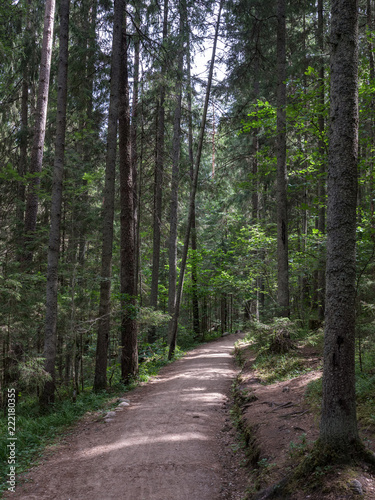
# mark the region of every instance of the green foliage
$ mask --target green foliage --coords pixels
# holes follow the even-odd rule
[[[256,103],[251,106],[252,110],[248,115],[250,117],[250,121],[245,123],[244,120],[242,123],[243,125],[241,133],[247,133],[254,129],[257,130],[260,135],[273,136],[276,132],[276,107],[272,105],[267,101],[263,101],[258,99]]]
[[[287,354],[262,354],[258,356],[253,365],[253,366],[263,383],[268,384],[272,384],[278,381],[288,380],[309,372],[311,368],[306,368],[303,358],[298,357],[298,355],[294,353],[289,353]]]
[[[273,318],[273,321],[268,324],[262,323],[258,321],[253,321],[248,324],[249,331],[244,340],[250,340],[259,355],[268,352],[273,333],[281,329],[286,329],[290,332],[292,337],[296,337],[298,330],[296,324],[288,318]]]
[[[303,458],[307,453],[309,449],[309,443],[307,442],[306,435],[304,432],[303,434],[299,436],[299,442],[295,443],[292,440],[289,445],[289,452],[290,458],[294,460]]]
[[[44,363],[44,358],[32,358],[22,362],[18,363],[19,385],[26,388],[42,388],[46,381],[51,380],[51,376],[45,371],[43,367]]]
[[[17,473],[22,472],[39,458],[42,450],[46,445],[51,444],[56,436],[64,431],[81,417],[86,411],[97,411],[104,408],[108,404],[109,396],[104,393],[95,394],[90,390],[78,395],[75,403],[67,399],[56,403],[50,413],[42,416],[39,412],[39,407],[36,399],[28,397],[21,397],[19,403],[16,408],[16,433]],[[5,488],[6,475],[9,471],[7,463],[7,419],[1,415],[0,422],[0,491]]]
[[[375,401],[374,397],[375,391],[375,375],[370,372],[361,372],[359,364],[357,361],[356,366],[356,394],[357,412],[359,421],[362,426],[375,429]],[[322,394],[322,378],[313,381],[308,384],[305,396],[309,404],[317,415],[320,415]],[[371,349],[369,359],[366,359],[366,363],[370,363],[366,366],[373,366],[371,359],[373,356]]]
[[[161,311],[156,310],[150,307],[140,307],[137,318],[142,329],[143,328],[149,328],[151,325],[156,327],[162,325],[166,323],[170,320],[170,316],[167,314],[165,314]]]

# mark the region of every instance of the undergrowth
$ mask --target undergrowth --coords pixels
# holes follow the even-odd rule
[[[291,353],[287,354],[263,354],[257,357],[252,367],[256,370],[257,375],[264,384],[271,384],[280,381],[288,380],[309,372],[311,368],[304,366],[304,359],[295,353]]]
[[[322,330],[311,332],[305,329],[299,327],[297,322],[293,322],[287,318],[276,318],[272,323],[267,325],[259,322],[252,322],[249,326],[249,331],[245,338],[237,343],[236,348],[236,353],[237,359],[241,362],[242,355],[241,351],[246,347],[256,352],[256,358],[251,367],[256,371],[257,377],[265,384],[272,384],[279,381],[289,380],[311,371],[313,368],[306,366],[306,361],[304,357],[300,355],[298,349],[293,349],[286,353],[272,353],[270,347],[274,334],[282,329],[286,330],[289,334],[292,343],[300,345],[314,346],[318,349],[322,346],[323,333]]]
[[[356,399],[358,420],[362,428],[369,428],[373,431],[375,431],[375,376],[367,373],[360,372],[357,366],[356,373]],[[313,381],[308,384],[305,397],[309,405],[318,418],[320,416],[322,393],[322,378]]]
[[[255,322],[250,324],[248,333],[244,339],[236,343],[236,356],[245,373],[250,369],[255,371],[255,375],[264,384],[272,384],[297,377],[312,370],[322,369],[322,364],[308,362],[309,358],[323,357],[324,333],[322,328],[312,331],[300,327],[297,322],[292,322],[287,319],[279,319],[268,325]],[[251,477],[252,485],[249,489],[247,498],[288,498],[293,490],[316,487],[319,495],[326,487],[331,486],[334,493],[343,490],[343,485],[333,477],[323,481],[327,474],[336,470],[328,459],[324,462],[316,442],[308,441],[308,434],[302,434],[297,442],[290,442],[287,452],[294,466],[284,471],[284,479],[275,485],[268,486],[266,490],[259,492],[260,485],[266,483],[269,472],[272,471],[272,461],[265,459],[254,460]],[[375,364],[374,343],[370,345],[371,337],[357,341],[356,366],[356,394],[358,419],[361,429],[375,430]],[[308,404],[319,423],[322,397],[322,378],[309,382],[305,396]],[[288,353],[278,354],[272,353],[272,338],[279,334],[286,331],[286,338],[291,339],[291,347]],[[355,457],[373,465],[373,456],[362,444]],[[252,436],[250,455],[257,452],[256,437],[254,432]],[[251,350],[251,366],[247,361],[249,357],[247,350]],[[242,427],[241,412],[237,410],[238,418]],[[345,474],[345,487],[348,488],[349,480]],[[240,430],[246,437],[246,430]],[[353,469],[349,466],[348,473]],[[237,389],[237,398],[240,385]]]

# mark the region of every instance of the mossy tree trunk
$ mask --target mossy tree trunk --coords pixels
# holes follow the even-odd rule
[[[278,76],[277,97],[277,241],[278,275],[278,284],[277,299],[280,316],[288,317],[290,313],[289,298],[289,281],[288,258],[288,227],[287,204],[287,177],[286,154],[286,48],[286,5],[285,0],[278,0],[277,15],[277,72]]]
[[[356,229],[358,125],[358,1],[333,0],[331,14],[331,58],[330,135],[328,169],[327,244],[325,345],[324,352],[323,392],[320,443],[325,450],[334,450],[334,455],[343,458],[349,458],[359,440],[357,426],[355,396],[355,290],[356,270],[355,263]]]

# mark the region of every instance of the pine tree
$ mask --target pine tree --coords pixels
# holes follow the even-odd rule
[[[328,195],[327,218],[327,260],[326,271],[327,277],[322,411],[320,431],[320,443],[333,457],[348,458],[354,453],[359,441],[357,425],[355,395],[355,306],[356,284],[356,225],[358,134],[358,1],[333,0],[331,11],[331,48],[330,135],[327,191]]]

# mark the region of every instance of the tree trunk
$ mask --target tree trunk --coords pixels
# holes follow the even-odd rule
[[[55,381],[55,369],[57,338],[57,320],[58,306],[57,302],[58,286],[58,272],[60,241],[60,235],[62,200],[66,122],[67,94],[68,68],[69,13],[70,0],[61,0],[60,7],[59,64],[57,82],[58,91],[57,100],[57,115],[55,149],[51,209],[51,217],[48,252],[47,282],[46,293],[46,312],[44,345],[45,371],[51,375],[51,380],[45,383],[40,399],[41,405],[45,407],[54,401]]]
[[[117,131],[119,100],[119,84],[120,78],[121,56],[122,25],[125,5],[124,0],[115,0],[112,48],[110,98],[108,117],[108,128],[105,184],[104,191],[102,233],[102,250],[99,319],[96,352],[96,361],[94,385],[94,391],[105,389],[107,384],[107,359],[110,330],[110,309],[111,279],[113,240],[114,207],[115,201],[115,186],[117,139]]]
[[[286,17],[285,0],[278,0],[277,15],[278,22],[277,33],[277,69],[278,77],[277,100],[277,243],[278,265],[278,314],[284,317],[288,317],[290,313],[289,306],[289,284],[288,261],[288,231],[287,208],[287,178],[286,155],[286,86],[285,82],[286,78]]]
[[[259,185],[258,164],[259,142],[258,136],[259,132],[258,128],[253,128],[252,149],[252,157],[253,155],[252,163],[253,187],[252,202],[252,218],[254,224],[258,224],[260,215],[259,206]],[[254,318],[259,321],[259,300],[261,284],[261,277],[258,275],[254,282],[255,291],[254,308]],[[257,56],[255,60],[254,75],[254,96],[256,103],[259,97],[259,57]],[[255,257],[258,257],[261,251],[256,249],[255,253]]]
[[[374,169],[372,160],[370,175],[370,210],[371,224],[374,229],[375,227],[375,219],[374,214],[375,210],[374,199],[374,186],[373,173]],[[369,73],[371,82],[374,82],[375,76],[375,70],[374,57],[373,44],[371,39],[368,39],[368,49],[369,67],[370,71]],[[370,126],[370,148],[374,148],[375,141],[374,124],[374,98],[372,93],[370,104],[371,111]],[[371,0],[367,0],[367,29],[372,32],[374,27],[373,25],[372,12]]]
[[[29,63],[25,58],[22,63],[23,67],[22,78],[21,114],[21,126],[20,149],[20,157],[18,171],[21,178],[24,179],[28,170],[28,156],[29,134],[29,111]],[[17,213],[16,217],[17,221],[16,237],[17,245],[17,260],[22,262],[23,254],[22,246],[24,241],[23,236],[24,227],[25,197],[26,191],[24,181],[23,179],[22,181],[18,182],[17,205]],[[26,1],[26,24],[27,28],[26,41],[32,31],[30,19],[30,0]]]
[[[82,122],[80,129],[85,132],[86,136],[79,145],[82,157],[81,163],[83,168],[79,174],[79,182],[82,183],[82,188],[78,203],[76,216],[78,237],[78,261],[82,268],[84,267],[87,250],[87,222],[86,215],[89,211],[89,206],[88,183],[86,179],[82,179],[83,174],[90,171],[93,157],[92,150],[92,142],[94,139],[95,128],[94,113],[94,77],[96,69],[95,52],[96,34],[97,12],[98,3],[97,0],[83,0],[82,4],[83,12],[83,27],[85,35],[85,45],[84,66],[85,76],[82,88],[80,92],[80,98],[83,108],[81,116]]]
[[[33,249],[32,247],[36,226],[38,207],[40,182],[41,182],[40,176],[42,169],[44,143],[47,112],[52,49],[55,6],[55,0],[46,0],[43,37],[39,81],[34,133],[30,164],[30,172],[33,176],[30,182],[28,189],[25,218],[25,248],[23,260],[27,262],[31,262],[33,257]]]
[[[136,262],[134,239],[134,196],[133,171],[131,157],[130,114],[129,100],[126,22],[124,21],[122,40],[122,61],[120,83],[119,135],[120,171],[120,195],[121,213],[120,217],[121,229],[121,270],[120,274],[121,308],[121,378],[125,383],[138,373],[137,323],[136,318],[135,272]]]
[[[358,1],[333,0],[331,12],[331,52],[330,135],[328,168],[327,243],[326,292],[326,309],[322,411],[320,433],[320,442],[327,449],[332,451],[335,457],[349,458],[359,440],[357,426],[355,398],[355,293],[356,269],[355,264],[357,184],[358,124]]]
[[[170,225],[169,248],[169,283],[168,306],[168,314],[172,317],[175,309],[176,297],[177,273],[177,238],[178,216],[178,195],[180,163],[181,120],[183,58],[183,35],[184,25],[182,12],[180,7],[179,49],[177,73],[177,78],[175,88],[176,103],[174,113],[173,143],[172,148],[172,177],[170,209]],[[171,318],[169,325],[168,344],[170,344],[173,333],[173,322]]]
[[[191,237],[191,248],[193,257],[192,264],[191,278],[192,280],[192,297],[193,319],[193,331],[197,337],[201,332],[199,313],[198,286],[198,275],[196,255],[197,253],[197,243],[196,220],[196,212],[195,199],[192,208]],[[188,110],[188,148],[189,152],[190,174],[191,181],[193,184],[194,172],[193,138],[192,109],[192,98],[191,75],[191,59],[189,47],[190,42],[190,38],[188,38],[187,46],[188,86],[187,96]],[[204,334],[205,331],[202,324],[202,333]],[[185,16],[187,20],[187,14]]]
[[[218,14],[211,60],[205,99],[204,107],[203,111],[196,157],[194,175],[190,197],[189,212],[186,231],[182,258],[181,263],[175,310],[173,317],[173,333],[169,349],[168,357],[170,360],[175,351],[177,339],[178,321],[183,288],[184,277],[188,251],[190,236],[191,225],[194,211],[195,197],[197,188],[199,169],[202,151],[206,120],[213,75],[217,42],[219,30],[221,13],[223,4],[223,0],[221,0]]]
[[[325,176],[326,171],[324,159],[326,155],[324,138],[325,124],[323,112],[325,104],[325,91],[324,80],[325,76],[324,63],[324,37],[323,14],[323,0],[318,0],[318,40],[319,49],[321,53],[319,75],[319,105],[321,112],[318,119],[318,124],[320,136],[319,143],[319,148],[321,161],[320,174],[318,185],[319,212],[318,217],[318,229],[322,235],[325,234],[325,199],[326,195],[325,184],[326,179]],[[318,320],[324,321],[325,301],[325,254],[322,249],[320,254],[317,284],[318,291],[317,295],[318,311]]]
[[[152,272],[152,278],[150,300],[150,306],[157,309],[158,303],[158,290],[159,278],[160,256],[161,225],[162,211],[162,190],[164,163],[164,150],[165,102],[166,86],[165,82],[166,70],[166,54],[162,53],[163,60],[160,77],[161,81],[159,104],[158,123],[156,153],[154,191],[153,228],[153,249]],[[163,30],[162,49],[165,50],[165,46],[168,30],[168,18],[169,0],[164,0],[164,9]],[[155,327],[151,327],[149,334],[149,341],[156,341],[155,334],[156,336]]]
[[[136,255],[136,269],[135,273],[136,277],[136,294],[138,294],[138,279],[139,271],[140,243],[139,239],[140,233],[140,202],[139,198],[141,193],[141,186],[142,178],[138,179],[137,166],[138,158],[137,145],[138,133],[139,109],[138,97],[139,93],[140,55],[140,38],[137,31],[134,36],[134,70],[133,93],[132,111],[131,130],[131,152],[134,186],[134,231]],[[138,29],[140,24],[139,6],[138,4],[136,7],[136,25]]]

